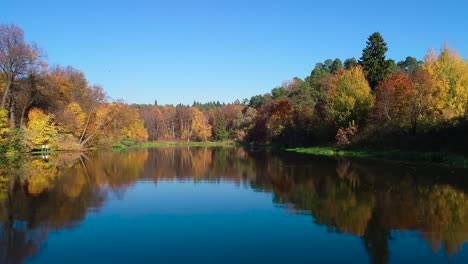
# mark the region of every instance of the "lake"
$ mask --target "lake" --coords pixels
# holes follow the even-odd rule
[[[27,156],[13,164],[2,165],[0,171],[0,263],[188,263],[419,263],[468,263],[468,182],[468,171],[440,166],[420,165],[312,156],[292,153],[264,151],[251,151],[234,147],[169,147],[163,148],[54,154],[49,156]]]

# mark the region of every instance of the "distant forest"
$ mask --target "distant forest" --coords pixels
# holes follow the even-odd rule
[[[44,53],[37,44],[25,42],[23,30],[15,25],[0,25],[0,153],[3,155],[20,151],[32,151],[46,145],[51,149],[64,150],[109,146],[118,142],[171,141],[238,141],[289,146],[336,145],[341,147],[356,146],[372,146],[437,150],[466,151],[468,131],[467,127],[468,99],[468,62],[454,51],[445,45],[438,54],[431,49],[422,61],[410,56],[399,62],[386,58],[388,47],[380,33],[374,33],[368,38],[360,58],[337,59],[328,59],[315,65],[310,75],[302,79],[297,77],[284,82],[269,93],[230,103],[212,102],[205,103],[195,102],[191,105],[181,105],[133,104],[110,100],[101,86],[89,84],[83,72],[70,66],[48,65],[44,58]]]
[[[290,146],[307,146],[329,144],[344,146],[356,145],[437,150],[462,150],[467,147],[468,77],[468,63],[454,51],[445,46],[438,55],[431,49],[422,61],[410,56],[399,62],[386,58],[387,45],[382,36],[376,32],[369,37],[359,60],[351,57],[345,60],[329,59],[315,65],[310,75],[304,79],[294,78],[273,89],[268,93],[228,104],[217,102],[202,103],[194,102],[192,106],[176,105],[131,105],[138,110],[148,132],[150,140],[233,140],[255,142],[264,144],[273,143]]]

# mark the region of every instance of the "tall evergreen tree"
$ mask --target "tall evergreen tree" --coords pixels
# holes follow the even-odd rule
[[[213,130],[213,138],[218,141],[223,141],[227,139],[228,139],[228,132],[225,127],[225,120],[223,115],[219,115],[217,119],[217,123]]]
[[[363,69],[367,79],[373,91],[377,87],[378,83],[386,78],[389,73],[389,61],[386,60],[385,55],[388,49],[386,43],[380,33],[375,32],[367,40],[365,48],[359,62]]]

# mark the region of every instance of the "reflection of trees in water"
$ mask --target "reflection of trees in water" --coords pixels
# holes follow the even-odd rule
[[[166,148],[150,149],[148,158],[145,167],[143,178],[151,179],[156,182],[159,180],[164,180],[168,181],[175,180],[210,181],[217,182],[223,180],[237,183],[255,181],[252,177],[255,173],[255,166],[254,162],[242,148],[194,148],[182,147],[180,148]]]
[[[367,187],[358,186],[360,181],[356,170],[351,169],[351,163],[341,160],[335,164],[329,162],[325,163],[321,162],[312,165],[306,168],[299,168],[300,171],[291,171],[290,175],[296,175],[307,174],[308,176],[300,176],[301,181],[295,182],[294,186],[280,201],[293,203],[296,209],[310,212],[314,216],[316,224],[326,225],[330,231],[350,233],[361,236],[365,233],[367,225],[372,216],[372,213],[375,206],[375,198],[371,189]]]
[[[417,206],[422,206],[418,216],[422,223],[422,235],[428,240],[435,251],[439,251],[438,247],[442,241],[445,250],[450,254],[460,251],[463,243],[468,240],[468,201],[465,193],[457,191],[449,186],[434,186],[431,190],[421,189],[421,196],[418,200]]]
[[[47,238],[47,233],[45,229],[41,228],[31,228],[27,227],[25,222],[15,221],[14,226],[13,226],[12,222],[3,222],[1,226],[0,243],[0,262],[6,264],[20,264],[28,257],[37,254],[39,247]]]
[[[443,249],[450,255],[460,250],[463,243],[468,240],[468,201],[464,190],[468,188],[463,178],[454,176],[441,178],[446,171],[442,169],[413,169],[401,166],[356,162],[345,159],[323,159],[288,154],[276,155],[266,152],[247,153],[243,148],[193,148],[181,147],[134,150],[120,153],[106,152],[93,152],[86,155],[69,154],[52,157],[47,161],[39,159],[26,160],[16,166],[1,166],[0,171],[0,221],[2,225],[0,237],[0,263],[16,263],[36,253],[50,231],[74,227],[84,220],[89,209],[101,207],[110,191],[122,196],[126,189],[138,180],[159,181],[208,181],[213,182],[226,181],[245,185],[258,191],[274,192],[274,202],[294,212],[310,213],[317,224],[325,225],[330,232],[349,233],[361,237],[372,263],[386,263],[390,257],[388,242],[392,230],[418,230],[435,251]],[[440,182],[447,178],[451,182]]]
[[[308,211],[314,216],[316,223],[327,225],[330,231],[345,232],[357,235],[361,237],[373,263],[386,263],[390,255],[388,251],[388,240],[391,239],[390,230],[418,230],[422,237],[426,239],[435,252],[439,250],[441,243],[448,255],[458,252],[463,244],[468,240],[468,203],[467,196],[462,185],[461,189],[457,189],[457,185],[450,182],[441,182],[437,178],[458,182],[460,178],[455,175],[437,175],[437,173],[447,173],[443,168],[428,168],[421,171],[410,170],[406,167],[393,166],[389,168],[382,164],[376,165],[369,164],[361,165],[357,162],[339,160],[335,162],[336,170],[328,169],[311,169],[309,178],[294,186],[289,193],[276,201],[295,204],[295,210]],[[292,176],[305,172],[292,172]]]
[[[361,237],[365,248],[368,253],[371,263],[377,263],[375,264],[385,263],[389,260],[390,252],[388,246],[388,240],[391,239],[390,234],[390,230],[381,223],[381,217],[378,212],[374,211],[372,215],[367,224],[365,232]]]
[[[123,189],[133,184],[141,177],[144,167],[144,165],[148,157],[148,150],[139,150],[137,151],[132,151],[124,153],[121,155],[111,152],[100,152],[90,153],[89,158],[84,161],[83,166],[87,170],[90,183],[104,187],[108,187],[114,190]]]
[[[1,233],[0,238],[0,257],[1,263],[21,263],[24,259],[37,253],[41,245],[50,231],[74,227],[84,220],[89,208],[100,207],[104,198],[96,186],[85,184],[84,171],[75,165],[80,158],[80,154],[65,154],[47,161],[39,159],[24,160],[21,166],[5,166],[13,169],[3,172],[10,180],[5,199],[2,200],[0,210]]]

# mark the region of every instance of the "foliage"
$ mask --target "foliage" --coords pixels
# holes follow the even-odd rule
[[[15,94],[13,90],[14,83],[18,77],[22,77],[28,73],[35,72],[40,65],[39,59],[42,53],[36,45],[27,43],[24,38],[24,33],[22,29],[15,25],[11,24],[12,25],[0,25],[0,72],[4,75],[6,86],[4,90],[0,107],[6,108],[8,100],[10,107],[15,107]],[[16,125],[14,118],[10,120],[12,126]]]
[[[388,50],[387,45],[384,40],[380,33],[375,32],[367,40],[365,49],[363,51],[362,56],[359,63],[362,67],[369,84],[372,89],[376,88],[379,82],[385,79],[389,73],[389,69],[390,63],[386,59],[385,54]]]
[[[254,124],[255,118],[257,114],[257,110],[255,108],[247,107],[247,108],[240,112],[233,121],[232,131],[236,131],[237,135],[235,135],[234,139],[242,141],[252,129]]]
[[[207,141],[211,136],[211,127],[208,123],[208,121],[205,117],[201,111],[194,107],[191,108],[193,117],[191,126],[193,133],[192,137],[199,141]]]
[[[322,63],[317,63],[314,68],[310,75],[305,80],[308,84],[311,87],[317,89],[320,85],[322,79],[328,76],[333,73],[337,72],[343,68],[343,65],[340,59],[336,58],[335,60],[328,59],[326,60]]]
[[[411,117],[412,106],[416,93],[414,85],[409,75],[405,73],[396,73],[380,83],[376,91],[376,97],[375,106],[373,110],[373,117],[375,122],[380,125],[380,129],[387,129],[394,130],[394,128],[409,129],[411,125],[410,117]]]
[[[66,106],[64,111],[63,114],[63,118],[65,122],[63,122],[63,129],[67,132],[72,134],[77,137],[81,136],[82,129],[85,124],[87,115],[86,114],[82,109],[80,105],[76,102],[72,102]]]
[[[28,147],[31,149],[41,148],[42,145],[49,144],[53,138],[57,136],[58,130],[55,125],[52,121],[53,117],[50,115],[45,114],[42,110],[35,108],[30,110],[28,115],[29,121],[27,125],[24,129],[24,137]]]
[[[11,156],[15,152],[21,150],[21,144],[20,144],[18,135],[9,127],[8,120],[8,116],[7,118],[8,113],[7,111],[0,108],[0,158],[2,158],[2,156]]]
[[[328,106],[332,120],[339,127],[345,127],[351,122],[355,121],[359,125],[363,124],[374,103],[374,99],[371,93],[371,91],[361,67],[355,67],[348,70],[345,70],[335,75],[331,89],[327,92]]]
[[[49,141],[49,145],[50,149],[59,150],[65,150],[69,151],[74,150],[74,151],[78,150],[82,150],[82,148],[77,139],[72,134],[68,134],[60,133]]]
[[[283,82],[269,92],[231,103],[212,101],[205,103],[194,101],[192,105],[159,105],[156,99],[153,104],[127,104],[121,101],[110,100],[101,86],[90,84],[83,72],[70,66],[64,67],[59,65],[50,67],[42,60],[42,51],[33,43],[26,43],[23,30],[14,25],[1,25],[0,30],[0,89],[4,110],[2,116],[0,153],[11,153],[21,150],[22,140],[29,150],[45,144],[59,150],[126,145],[133,145],[147,141],[184,141],[237,140],[293,146],[323,144],[333,144],[338,138],[343,142],[370,144],[379,144],[390,136],[394,138],[393,147],[400,141],[407,142],[412,138],[432,142],[436,141],[437,131],[458,130],[454,135],[462,135],[468,112],[468,63],[453,50],[445,46],[438,55],[432,50],[422,62],[410,56],[399,62],[386,57],[387,45],[378,31],[369,37],[359,62],[354,57],[343,61],[338,58],[328,59],[316,64],[308,76],[303,79],[296,77]],[[351,122],[360,128],[359,138],[351,139],[346,130]],[[433,148],[446,148],[439,144]]]
[[[218,141],[223,141],[227,139],[228,137],[228,133],[225,127],[225,121],[223,116],[221,115],[219,116],[218,116],[215,128],[213,130],[213,138]]]
[[[349,58],[345,60],[344,65],[345,69],[351,69],[351,68],[356,66],[358,65],[358,61],[353,57],[354,58]]]
[[[353,137],[357,134],[358,130],[358,126],[353,123],[355,122],[353,122],[346,128],[339,128],[337,133],[335,137],[338,145],[341,146],[348,146],[352,144]]]
[[[418,61],[416,58],[409,56],[403,61],[401,61],[397,63],[397,65],[400,69],[408,74],[412,75],[413,74],[419,69],[422,62]]]
[[[423,69],[427,70],[433,83],[434,88],[437,92],[437,96],[432,103],[438,111],[442,112],[442,118],[447,120],[463,116],[465,116],[468,99],[468,63],[464,60],[454,51],[445,46],[439,55],[437,57],[432,50],[426,57],[423,65]]]
[[[286,99],[282,99],[275,102],[273,105],[270,118],[267,122],[267,128],[269,132],[269,137],[273,139],[281,135],[284,130],[289,126],[292,119],[292,106],[290,102]]]
[[[144,126],[144,121],[139,118],[139,115],[137,110],[133,109],[126,109],[125,114],[126,112],[126,118],[128,122],[122,125],[123,124],[119,125],[122,127],[119,135],[117,136],[123,137],[140,142],[144,142],[148,140],[148,133]]]

